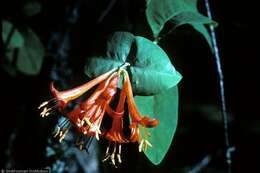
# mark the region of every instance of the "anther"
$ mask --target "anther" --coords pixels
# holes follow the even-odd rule
[[[42,103],[38,108],[39,109],[40,109],[45,106],[50,102],[48,101],[46,101]]]
[[[121,156],[121,145],[119,145],[118,150],[117,158],[119,163],[122,163]]]
[[[84,118],[84,120],[87,124],[89,127],[93,127],[93,125],[88,118]]]
[[[54,133],[54,138],[58,136],[60,132],[60,128],[61,129],[58,125],[58,128],[55,134]]]
[[[116,144],[114,144],[114,147],[113,152],[111,156],[111,160],[114,166],[116,165],[115,162],[115,158],[116,148]]]
[[[142,152],[142,148],[144,143],[144,139],[142,139],[139,145],[139,152]]]

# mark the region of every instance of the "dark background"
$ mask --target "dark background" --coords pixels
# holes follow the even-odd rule
[[[180,93],[180,105],[179,122],[172,146],[162,164],[156,167],[150,164],[146,158],[135,151],[132,146],[128,146],[124,158],[124,162],[120,168],[115,169],[107,164],[100,163],[100,172],[162,172],[166,173],[194,171],[196,166],[200,166],[203,159],[210,159],[209,164],[203,165],[200,172],[206,172],[218,173],[227,172],[227,167],[225,161],[225,148],[223,124],[220,112],[220,98],[216,65],[214,58],[204,38],[189,26],[182,26],[162,40],[159,45],[163,48],[172,59],[177,70],[183,75],[183,79],[179,85]],[[257,59],[259,46],[258,39],[257,14],[258,10],[256,4],[250,1],[216,1],[210,0],[214,20],[219,24],[216,31],[224,75],[227,107],[228,106],[230,142],[236,149],[232,156],[232,172],[246,172],[255,173],[259,172],[260,138],[259,98],[258,69]],[[116,1],[113,7],[100,22],[100,17],[109,6],[110,0],[82,0],[76,8],[80,11],[75,23],[68,22],[68,12],[74,6],[76,1],[68,0],[42,0],[42,11],[38,14],[29,18],[22,17],[20,9],[25,1],[11,0],[1,2],[2,19],[10,19],[20,26],[30,26],[38,35],[43,43],[47,47],[54,31],[62,34],[70,32],[70,47],[66,64],[61,69],[60,80],[70,87],[85,80],[83,68],[86,57],[98,50],[99,46],[112,31],[127,31],[152,39],[151,31],[145,19],[144,4],[137,0],[132,1],[124,0]],[[36,168],[43,168],[52,164],[53,160],[46,159],[46,151],[47,139],[50,135],[56,122],[57,118],[41,119],[36,109],[39,104],[49,96],[48,85],[53,78],[50,74],[52,69],[52,65],[58,62],[53,59],[51,54],[47,52],[40,75],[34,76],[28,76],[21,74],[11,77],[4,70],[0,69],[1,100],[0,153],[0,168],[6,168],[10,167],[19,169]],[[199,9],[205,14],[204,2],[200,0]],[[75,172],[84,172],[82,168]],[[1,43],[1,52],[3,52]]]

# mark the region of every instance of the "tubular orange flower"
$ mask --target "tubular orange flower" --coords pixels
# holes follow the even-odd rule
[[[126,98],[125,87],[123,87],[121,92],[120,95],[119,102],[117,106],[116,111],[113,111],[108,105],[107,110],[107,112],[109,116],[113,119],[112,124],[112,126],[108,133],[107,131],[105,138],[111,141],[118,143],[125,143],[129,141],[125,138],[125,137],[123,133],[123,123],[124,107]]]
[[[103,161],[110,160],[115,167],[117,163],[122,163],[121,156],[121,144],[131,142],[133,143],[138,142],[139,146],[138,148],[140,152],[152,146],[150,142],[146,139],[151,135],[145,128],[152,128],[157,126],[159,122],[158,120],[147,116],[142,116],[137,107],[134,101],[131,83],[127,71],[123,68],[131,64],[126,63],[117,69],[113,69],[108,72],[103,74],[87,83],[72,89],[63,91],[58,91],[52,82],[50,88],[54,98],[40,105],[39,108],[41,111],[40,115],[43,117],[47,116],[55,109],[64,114],[67,119],[65,123],[58,128],[54,136],[58,138],[60,142],[63,140],[70,127],[67,126],[69,122],[80,132],[83,137],[88,136],[95,137],[98,141],[101,134],[109,141],[109,145],[107,148],[105,157]],[[69,103],[82,95],[91,88],[98,85],[94,92],[90,95],[91,96],[71,111],[66,113],[64,110]],[[120,76],[123,72],[123,85],[115,112],[110,106],[110,104],[116,94]],[[128,109],[131,121],[129,128],[131,132],[130,136],[126,137],[123,130],[125,126],[123,122],[125,113],[124,109],[125,107],[125,103],[127,103]],[[112,120],[112,127],[107,131],[101,131],[100,127],[106,112]],[[78,144],[82,150],[85,141],[79,141]],[[109,147],[113,144],[112,148]]]
[[[137,122],[143,126],[146,127],[150,128],[151,127],[155,127],[157,126],[159,122],[158,119],[151,119],[148,117],[147,116],[143,117],[141,115],[137,108],[137,107],[134,101],[132,89],[131,84],[128,73],[123,68],[122,70],[124,73],[124,85],[126,85],[126,90],[128,106],[129,112],[133,122]]]
[[[131,84],[129,77],[129,76],[126,70],[122,69],[122,70],[124,73],[124,83],[126,91],[127,100],[128,104],[128,108],[130,116],[132,120],[132,122],[129,127],[131,130],[130,141],[133,142],[138,142],[139,144],[139,152],[143,151],[141,150],[145,150],[149,147],[147,146],[152,147],[152,145],[147,139],[150,135],[150,133],[148,131],[144,130],[143,129],[144,133],[142,137],[138,125],[140,124],[142,127],[147,128],[151,128],[155,127],[159,124],[159,120],[154,118],[152,119],[151,120],[148,116],[142,117],[141,113],[138,110],[136,105],[134,101],[132,89]]]
[[[109,104],[113,98],[116,93],[119,79],[119,75],[115,73],[114,73],[106,80],[102,82],[91,96],[83,103],[78,107],[72,111],[67,114],[67,116],[78,129],[80,131],[84,134],[87,135],[92,136],[96,136],[97,139],[99,139],[99,135],[101,134],[100,127],[106,108]]]
[[[113,69],[108,72],[107,72],[92,80],[84,84],[69,90],[63,91],[59,91],[54,87],[54,83],[52,82],[50,86],[50,89],[54,97],[53,99],[44,102],[37,108],[41,110],[40,116],[45,117],[49,115],[54,109],[64,108],[69,102],[79,97],[89,90],[89,89],[108,78],[116,69]]]
[[[126,98],[126,93],[125,91],[126,87],[124,84],[123,87],[121,91],[119,101],[117,106],[116,111],[112,110],[108,105],[107,110],[107,112],[109,116],[113,119],[112,122],[112,126],[110,130],[106,133],[105,138],[109,141],[109,145],[106,150],[105,159],[104,157],[103,162],[108,160],[109,159],[110,159],[113,165],[116,166],[116,162],[120,163],[118,164],[122,163],[121,154],[121,143],[125,143],[129,142],[126,138],[123,133],[123,123],[124,109]],[[113,149],[110,148],[111,143],[114,143],[114,145]]]

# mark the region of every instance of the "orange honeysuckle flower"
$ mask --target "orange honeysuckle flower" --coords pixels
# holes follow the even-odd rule
[[[157,126],[159,122],[158,119],[150,118],[147,116],[142,116],[137,107],[134,101],[131,83],[127,71],[123,68],[131,64],[126,63],[117,69],[113,69],[108,72],[103,74],[87,83],[72,89],[64,91],[58,91],[51,82],[51,91],[54,97],[54,98],[40,105],[38,109],[43,111],[39,114],[43,117],[47,116],[55,109],[63,113],[68,120],[60,127],[58,129],[54,136],[58,138],[60,142],[64,139],[69,127],[64,128],[69,122],[81,133],[86,136],[92,136],[99,140],[100,134],[109,141],[109,145],[107,148],[105,158],[103,161],[110,159],[113,165],[116,166],[116,163],[121,163],[121,144],[131,142],[133,143],[138,142],[139,146],[138,148],[140,152],[152,146],[148,139],[150,135],[146,128],[152,128]],[[81,103],[71,111],[66,113],[64,110],[68,103],[74,100],[82,95],[97,84],[98,86],[88,99]],[[120,77],[123,72],[124,81],[117,106],[115,111],[109,106],[116,93]],[[131,121],[129,128],[131,132],[130,137],[125,137],[123,123],[125,113],[124,109],[125,107],[125,103],[127,103],[129,113]],[[101,131],[100,127],[106,112],[112,120],[112,127],[107,131]],[[83,143],[79,142],[81,148],[83,148]],[[113,144],[112,148],[109,147]]]
[[[106,133],[105,138],[109,141],[109,145],[107,148],[105,157],[103,161],[110,159],[113,165],[116,166],[116,160],[119,164],[122,162],[121,157],[121,144],[131,142],[138,142],[139,146],[138,148],[140,152],[143,150],[145,151],[148,147],[152,147],[151,143],[146,139],[150,135],[146,130],[142,137],[139,127],[140,124],[144,128],[151,128],[157,126],[159,122],[157,119],[151,119],[147,116],[143,117],[142,116],[135,105],[130,80],[127,71],[121,69],[120,73],[123,72],[124,74],[124,79],[123,86],[122,90],[120,94],[119,102],[117,106],[116,111],[114,111],[109,107],[107,107],[107,111],[108,115],[112,118],[112,126],[110,130]],[[125,101],[127,101],[129,113],[131,118],[132,122],[129,127],[131,131],[130,139],[126,139],[123,132],[123,121],[124,109]],[[114,145],[111,150],[110,146],[112,142]]]
[[[133,122],[137,122],[143,126],[144,127],[149,127],[147,128],[155,127],[159,124],[159,120],[154,118],[155,119],[149,119],[151,118],[147,117],[148,116],[142,117],[141,113],[139,112],[135,103],[134,100],[131,84],[129,77],[129,76],[126,70],[122,69],[122,70],[124,73],[124,85],[126,85],[126,90],[127,98],[129,113]]]
[[[126,137],[124,136],[123,131],[123,118],[124,112],[119,113],[115,112],[113,114],[112,126],[110,130],[105,134],[105,138],[110,141],[112,142],[119,143],[127,143],[128,141]]]
[[[121,156],[121,143],[125,143],[129,142],[125,136],[124,137],[123,128],[123,124],[124,108],[126,99],[125,86],[124,84],[123,87],[121,91],[119,101],[115,111],[109,106],[107,107],[107,111],[108,115],[112,118],[112,126],[110,130],[105,134],[105,138],[109,141],[109,145],[106,150],[105,159],[104,157],[103,162],[108,161],[106,160],[110,159],[112,163],[116,168],[116,160],[118,163],[122,163]],[[111,149],[110,147],[111,143],[114,143],[114,147]]]
[[[44,102],[37,108],[41,110],[40,116],[45,117],[49,115],[54,109],[64,108],[69,102],[79,97],[89,90],[89,89],[108,78],[116,69],[113,69],[88,82],[75,88],[63,91],[59,91],[54,87],[54,83],[52,82],[50,86],[50,89],[54,97],[53,99]]]
[[[159,120],[154,118],[152,119],[147,116],[142,117],[141,113],[138,110],[136,105],[134,101],[132,89],[131,84],[129,77],[129,76],[126,70],[122,69],[122,70],[124,73],[124,86],[125,84],[128,106],[129,113],[132,121],[132,122],[129,127],[131,130],[130,141],[133,142],[138,142],[139,144],[139,152],[143,151],[141,150],[145,150],[149,147],[147,146],[152,147],[152,145],[148,140],[147,138],[151,135],[150,134],[148,131],[144,130],[144,135],[142,136],[140,132],[139,125],[139,123],[142,127],[143,128],[151,128],[155,127],[159,124]]]
[[[95,91],[88,99],[75,109],[66,115],[78,129],[80,131],[84,134],[90,136],[95,136],[98,140],[99,138],[100,133],[101,135],[100,126],[106,110],[106,108],[110,103],[116,93],[119,79],[119,75],[115,73],[114,73],[107,79],[101,83],[99,85]]]
[[[108,105],[107,110],[108,115],[112,118],[112,125],[111,129],[107,132],[105,137],[110,141],[117,143],[124,143],[128,142],[128,141],[124,135],[123,132],[123,122],[124,108],[126,97],[125,89],[125,85],[123,85],[123,87],[121,91],[119,101],[117,106],[116,111],[113,111]]]

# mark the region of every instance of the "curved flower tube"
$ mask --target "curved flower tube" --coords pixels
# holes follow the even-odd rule
[[[124,85],[121,91],[119,101],[117,106],[116,111],[113,111],[108,105],[107,109],[107,112],[109,116],[113,119],[112,124],[112,125],[111,129],[107,132],[105,137],[110,141],[112,141],[116,143],[127,143],[128,141],[124,135],[123,132],[123,123],[124,107],[126,98],[125,87]]]
[[[143,126],[144,127],[149,127],[147,128],[155,127],[159,124],[159,120],[154,118],[155,119],[149,119],[151,118],[147,117],[148,116],[142,117],[140,112],[139,112],[135,103],[134,100],[131,84],[129,77],[129,76],[126,70],[122,69],[122,70],[124,73],[124,85],[126,85],[126,91],[128,106],[129,112],[133,122],[137,122]]]
[[[147,116],[145,116],[143,117],[140,112],[139,112],[135,103],[134,100],[131,84],[129,77],[129,76],[126,70],[122,69],[122,70],[124,73],[124,84],[126,92],[127,100],[128,104],[128,108],[129,112],[132,122],[129,127],[131,131],[130,140],[130,142],[137,142],[139,143],[139,147],[138,148],[139,152],[147,150],[148,147],[152,147],[151,143],[149,142],[147,138],[150,136],[150,133],[144,129],[142,130],[143,134],[142,136],[141,133],[141,132],[138,126],[139,126],[139,124],[144,128],[151,128],[155,127],[159,124],[159,120],[154,118],[152,119]]]
[[[40,116],[45,117],[49,115],[54,109],[64,108],[70,101],[74,100],[82,95],[86,92],[91,88],[108,78],[116,69],[113,69],[108,72],[107,72],[88,82],[75,88],[63,91],[58,91],[54,86],[54,84],[53,81],[50,85],[50,89],[54,97],[53,99],[44,102],[37,108],[41,110]]]
[[[56,98],[60,101],[62,105],[66,105],[69,102],[79,97],[89,90],[89,89],[93,87],[99,83],[107,79],[116,69],[113,69],[109,71],[88,82],[84,84],[69,90],[61,91],[57,91],[59,90],[55,89],[53,81],[50,88],[53,95]]]
[[[99,84],[99,85],[95,91],[88,99],[75,109],[66,115],[78,129],[80,131],[84,134],[90,136],[95,136],[98,140],[101,133],[100,128],[101,123],[107,107],[110,103],[116,93],[119,79],[119,75],[116,73],[114,73],[106,80]]]

